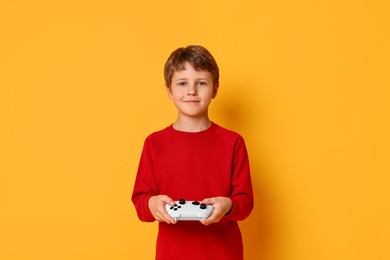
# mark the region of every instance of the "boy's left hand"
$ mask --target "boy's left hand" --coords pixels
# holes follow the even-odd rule
[[[232,202],[230,198],[224,197],[215,197],[211,198],[206,198],[199,203],[203,203],[208,205],[212,205],[214,208],[212,213],[211,216],[200,222],[205,225],[210,225],[210,224],[219,222],[231,209],[232,207]]]

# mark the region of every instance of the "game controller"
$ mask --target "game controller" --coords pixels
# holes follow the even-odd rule
[[[175,201],[175,205],[172,206],[168,204],[165,205],[167,211],[170,216],[175,219],[175,222],[179,220],[188,221],[201,221],[207,218],[211,215],[213,210],[213,206],[204,204],[197,201],[186,201],[183,199],[178,200],[180,201]]]

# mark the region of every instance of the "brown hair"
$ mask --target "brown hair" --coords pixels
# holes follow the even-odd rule
[[[185,63],[188,62],[192,65],[195,70],[202,71],[207,71],[211,73],[213,80],[213,84],[217,86],[219,83],[219,69],[217,64],[214,58],[209,51],[205,48],[201,46],[197,45],[191,45],[179,48],[172,52],[165,64],[164,71],[165,85],[169,88],[171,84],[173,73],[177,71],[181,71],[185,69]]]

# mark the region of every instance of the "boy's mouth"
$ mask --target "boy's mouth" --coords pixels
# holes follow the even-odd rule
[[[189,103],[198,103],[201,101],[199,100],[185,100],[182,102]]]

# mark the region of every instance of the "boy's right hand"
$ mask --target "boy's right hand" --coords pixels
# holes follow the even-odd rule
[[[175,204],[175,201],[169,197],[165,195],[156,195],[158,196],[153,196],[149,199],[148,204],[149,209],[152,214],[157,221],[161,222],[165,222],[168,224],[175,224],[175,220],[168,214],[165,208],[165,205],[168,204],[172,206]]]

